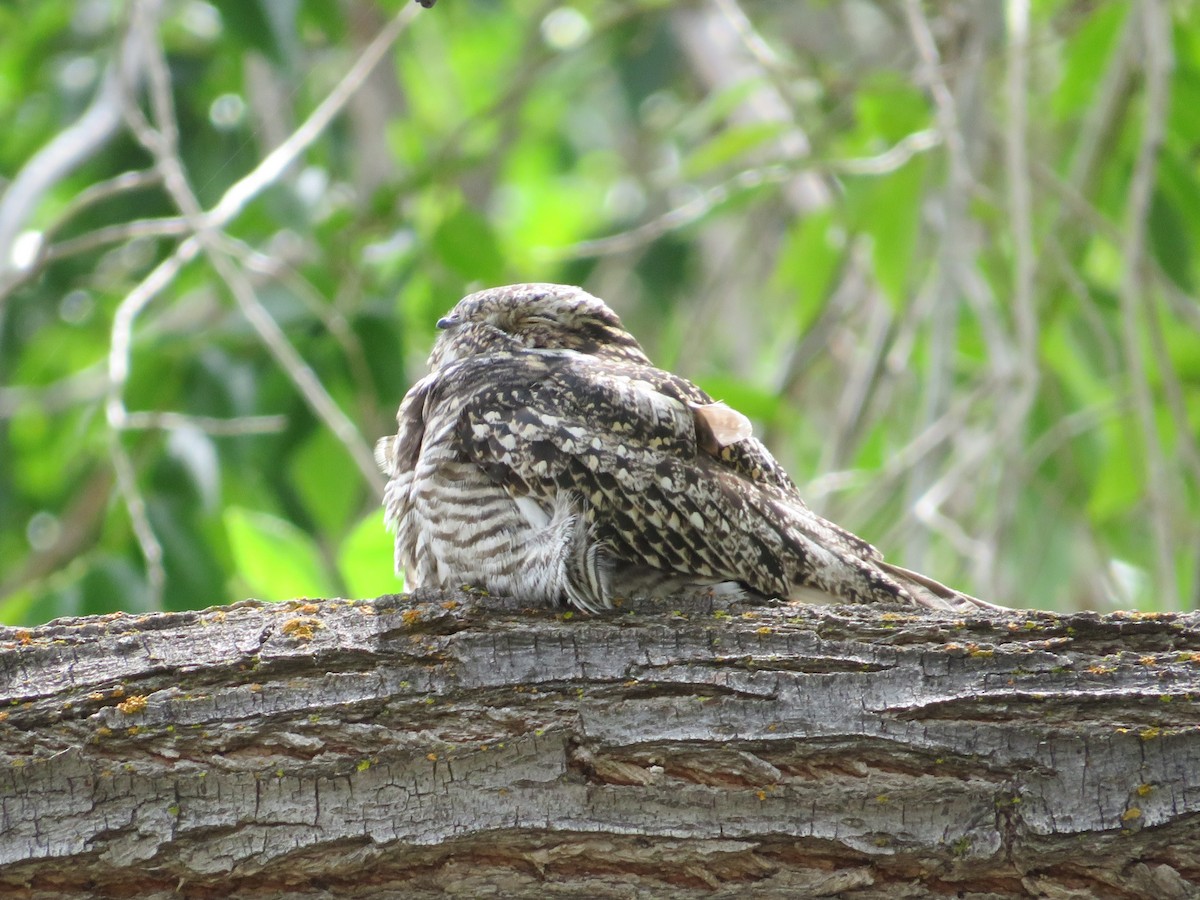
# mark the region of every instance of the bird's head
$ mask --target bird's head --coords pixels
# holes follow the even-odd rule
[[[650,364],[637,341],[623,326],[618,316],[602,301],[578,287],[545,283],[532,283],[487,289],[468,295],[437,323],[441,331],[429,359],[430,368],[434,370],[450,362],[467,356],[525,349],[565,349],[609,359]]]

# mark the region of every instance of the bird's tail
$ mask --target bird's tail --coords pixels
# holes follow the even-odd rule
[[[966,611],[977,609],[1002,610],[1006,607],[977,598],[949,587],[925,575],[878,559],[875,564],[890,577],[903,586],[916,603],[931,609]]]

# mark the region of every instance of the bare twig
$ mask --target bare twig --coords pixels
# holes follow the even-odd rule
[[[751,124],[774,123],[781,126],[779,133],[773,138],[767,151],[774,159],[795,163],[811,157],[811,145],[788,89],[789,75],[782,71],[777,57],[734,0],[712,0],[712,7],[682,8],[672,17],[677,37],[692,70],[711,92],[720,92],[750,80],[754,88],[728,113],[731,121]],[[832,197],[831,187],[818,171],[797,170],[793,180],[783,185],[780,192],[794,213],[804,214],[828,206]]]
[[[16,287],[38,275],[48,263],[92,248],[84,243],[88,238],[105,231],[105,236],[97,245],[107,242],[117,232],[104,229],[71,240],[81,242],[72,248],[70,240],[54,244],[54,236],[77,215],[91,206],[127,192],[138,190],[160,183],[158,173],[151,171],[130,171],[84,188],[66,207],[53,223],[43,231],[37,255],[30,264],[22,268],[0,268],[0,303]],[[122,240],[125,236],[118,236],[115,240]],[[112,226],[118,230],[124,226]]]
[[[146,429],[169,429],[192,428],[214,436],[237,436],[280,432],[287,427],[287,417],[282,415],[250,416],[231,418],[222,418],[190,415],[171,412],[143,411],[133,411],[126,414],[124,427],[129,430]]]
[[[32,406],[42,413],[53,413],[83,403],[93,402],[104,397],[108,385],[102,364],[96,364],[51,383],[35,386],[0,386],[0,420],[10,418],[25,405]]]
[[[155,122],[152,126],[133,103],[127,106],[127,117],[134,134],[153,155],[168,191],[200,241],[207,259],[229,289],[242,311],[280,367],[284,370],[317,416],[322,419],[349,452],[370,486],[382,497],[382,478],[372,453],[353,422],[345,415],[258,299],[249,279],[232,261],[204,213],[189,183],[178,153],[178,132],[171,95],[170,76],[165,57],[158,41],[153,13],[157,0],[144,0],[135,7],[135,27],[142,29],[147,46],[148,83]]]
[[[765,186],[788,183],[801,171],[792,165],[773,164],[768,166],[746,169],[729,179],[701,192],[688,201],[653,219],[629,230],[601,238],[581,241],[560,250],[546,250],[544,255],[555,260],[581,259],[632,252],[671,232],[679,230],[700,220],[718,206],[738,196]],[[835,174],[883,176],[899,169],[917,155],[939,146],[942,140],[935,131],[925,130],[908,135],[891,148],[876,156],[825,161],[816,167]]]
[[[161,217],[163,218],[133,220],[99,228],[81,235],[46,246],[41,262],[49,263],[114,244],[138,238],[154,238],[177,237],[190,233],[187,222],[183,217]]]
[[[27,162],[0,198],[0,285],[8,284],[20,271],[14,272],[13,244],[43,195],[110,140],[121,124],[120,97],[123,83],[135,81],[141,68],[139,49],[132,36],[127,33],[116,61],[106,69],[95,96],[81,117],[72,125],[59,133]],[[0,290],[0,301],[6,295]]]
[[[165,569],[163,563],[163,548],[150,522],[144,497],[138,485],[136,473],[132,460],[121,439],[123,433],[115,428],[109,430],[109,449],[111,462],[117,477],[117,486],[126,508],[140,550],[145,561],[150,604],[151,608],[160,608],[165,584]]]
[[[929,354],[923,397],[922,422],[926,428],[942,415],[949,396],[952,353],[957,327],[957,284],[962,283],[957,274],[969,252],[965,244],[966,222],[966,201],[972,181],[969,170],[965,143],[954,98],[940,71],[940,58],[933,35],[919,0],[906,0],[904,7],[907,23],[919,60],[918,80],[928,88],[933,99],[937,126],[946,150],[949,170],[948,185],[942,192],[943,222],[939,270],[932,288],[931,328]],[[914,507],[929,495],[934,472],[933,459],[927,456],[911,470],[908,491],[910,505]],[[919,567],[928,541],[920,529],[913,529],[908,541],[907,560]],[[937,524],[930,515],[922,517],[929,526]]]
[[[1157,590],[1166,609],[1179,609],[1179,592],[1175,574],[1175,543],[1172,526],[1172,489],[1167,482],[1168,465],[1160,442],[1141,339],[1148,324],[1145,306],[1154,302],[1143,275],[1147,238],[1147,223],[1165,125],[1169,94],[1169,74],[1173,65],[1169,17],[1161,0],[1144,0],[1129,21],[1141,29],[1143,45],[1142,59],[1145,77],[1145,107],[1140,144],[1130,184],[1123,246],[1124,272],[1119,293],[1124,348],[1133,403],[1141,429],[1148,480],[1151,527],[1154,535]]]
[[[940,146],[943,141],[942,136],[937,130],[927,129],[907,135],[886,151],[876,156],[829,161],[825,165],[830,171],[837,174],[880,176],[896,171],[917,155]]]
[[[332,307],[310,282],[292,265],[276,256],[266,254],[225,234],[222,241],[235,253],[248,270],[273,279],[283,285],[308,308],[339,345],[346,359],[349,371],[363,397],[375,397],[375,388],[363,344],[336,303]],[[358,415],[370,419],[378,414],[379,403],[364,399]],[[386,427],[386,422],[378,422],[379,428]]]
[[[1031,159],[1031,170],[1038,185],[1051,191],[1070,208],[1072,214],[1083,219],[1091,231],[1097,232],[1118,246],[1123,240],[1123,229],[1107,217],[1080,193],[1062,179],[1046,163]],[[1154,256],[1148,255],[1142,260],[1146,273],[1154,279],[1154,285],[1169,299],[1172,310],[1195,330],[1200,330],[1200,299],[1185,292],[1164,269]]]
[[[166,132],[150,128],[133,104],[125,103],[125,114],[156,155],[157,170],[165,177],[171,175],[168,187],[195,231],[129,293],[118,306],[111,331],[106,412],[111,433],[110,452],[122,494],[147,565],[149,585],[156,600],[162,593],[162,549],[150,526],[131,461],[119,438],[130,423],[123,397],[129,374],[133,326],[141,312],[205,246],[207,236],[236,217],[255,196],[276,180],[327,127],[413,18],[419,8],[410,4],[393,17],[325,99],[301,126],[247,175],[231,186],[207,214],[196,205],[176,157],[173,163],[169,150],[175,126],[168,124]],[[267,345],[311,403],[322,407],[322,417],[336,421],[335,433],[344,441],[354,429],[324,390],[253,295],[246,281],[217,249],[210,252],[210,258]],[[151,100],[157,114],[170,118],[168,74],[164,77],[165,61],[156,60],[158,82]],[[134,13],[147,18],[131,29],[133,45],[149,38],[152,50],[157,47],[152,25],[154,9],[148,4],[139,4]],[[372,461],[370,483],[377,488],[379,477]],[[363,468],[362,453],[353,452],[356,463]]]
[[[1040,372],[1038,361],[1038,330],[1034,291],[1036,271],[1028,149],[1028,55],[1030,20],[1029,0],[1010,0],[1006,5],[1008,44],[1006,85],[1007,109],[1005,151],[1009,216],[1014,244],[1012,297],[1016,332],[1017,351],[1014,369],[1015,396],[999,418],[996,447],[1001,463],[997,470],[997,504],[988,545],[993,548],[1000,546],[1016,518],[1021,491],[1014,489],[1026,470],[1021,459],[1030,413],[1036,398]],[[991,564],[982,571],[983,579],[993,592],[1000,588],[993,553],[988,558]],[[1007,351],[1001,364],[1007,369]]]

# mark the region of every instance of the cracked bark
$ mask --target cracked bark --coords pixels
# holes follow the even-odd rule
[[[0,629],[0,893],[7,897],[420,897],[449,893],[515,896],[840,896],[860,898],[944,896],[1193,897],[1200,886],[1200,615],[981,613],[964,617],[858,607],[651,605],[602,617],[565,616],[496,598],[432,593],[367,601],[250,602],[208,611],[62,620],[34,630]]]

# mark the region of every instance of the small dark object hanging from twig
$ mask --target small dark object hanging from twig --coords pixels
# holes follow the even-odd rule
[[[416,0],[416,2],[423,7],[427,9],[433,7],[438,0]]]

